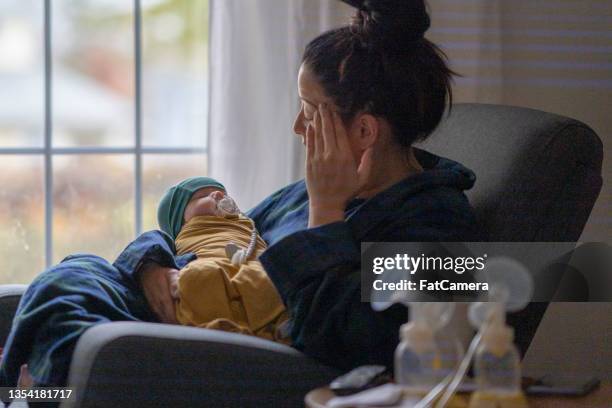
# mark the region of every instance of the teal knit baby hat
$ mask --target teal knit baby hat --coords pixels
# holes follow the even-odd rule
[[[183,225],[183,218],[185,209],[193,194],[198,190],[208,187],[217,187],[225,191],[225,187],[219,182],[212,178],[206,177],[193,177],[182,181],[168,190],[162,198],[159,204],[157,213],[158,223],[161,229],[175,239],[178,235]]]

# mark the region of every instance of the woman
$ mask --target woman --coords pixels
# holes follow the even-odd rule
[[[406,319],[406,309],[397,305],[379,314],[360,301],[360,241],[479,241],[474,214],[463,192],[474,184],[474,174],[462,165],[413,148],[413,143],[427,137],[439,123],[451,97],[450,86],[451,74],[438,48],[422,36],[431,24],[423,1],[353,0],[345,1],[358,9],[354,23],[322,34],[307,46],[299,74],[298,88],[302,104],[293,128],[306,145],[306,178],[273,194],[249,213],[269,247],[260,259],[292,315],[290,334],[295,347],[324,362],[345,369],[367,363],[391,364],[399,327]],[[93,255],[71,257],[37,277],[24,295],[5,349],[6,356],[0,368],[0,385],[14,386],[21,364],[28,362],[35,383],[41,385],[65,385],[71,353],[79,336],[94,324],[119,320],[142,320],[175,323],[174,302],[170,295],[169,278],[194,257],[175,257],[172,239],[157,231],[146,233],[130,244],[113,265]]]
[[[374,312],[369,305],[360,301],[360,241],[481,241],[473,212],[463,192],[474,184],[475,175],[459,164],[413,148],[414,143],[429,136],[441,120],[451,98],[451,72],[438,48],[423,37],[430,24],[424,1],[352,0],[346,2],[358,8],[353,24],[323,33],[307,45],[298,78],[301,107],[293,126],[306,147],[306,180],[295,183],[273,194],[249,213],[269,246],[260,259],[286,304],[292,318],[291,335],[293,346],[331,365],[345,369],[364,364],[391,364],[400,326],[406,319],[406,308],[397,306],[383,313]],[[165,269],[152,267],[141,276],[144,290],[151,304],[166,304],[157,313],[171,316],[172,301],[163,286]]]

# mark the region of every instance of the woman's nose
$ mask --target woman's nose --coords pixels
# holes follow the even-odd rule
[[[294,121],[293,128],[295,134],[302,136],[304,136],[306,130],[304,126],[303,119],[303,115],[301,111],[296,117]]]

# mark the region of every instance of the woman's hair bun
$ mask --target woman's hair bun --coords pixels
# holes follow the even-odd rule
[[[424,34],[429,28],[431,23],[426,4],[424,0],[340,0],[358,9],[354,24],[365,34],[380,38],[381,41],[404,44],[407,42],[417,41],[423,38]]]
[[[446,65],[446,56],[436,45],[423,36],[431,24],[425,0],[341,0],[358,10],[352,23],[325,32],[308,43],[301,61],[314,76],[325,92],[332,100],[344,123],[348,125],[359,114],[366,113],[385,120],[389,125],[394,143],[401,148],[409,148],[415,141],[427,138],[438,125],[446,110],[452,103],[452,79],[454,72]]]

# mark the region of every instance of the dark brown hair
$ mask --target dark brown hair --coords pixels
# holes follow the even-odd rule
[[[446,108],[446,102],[452,104],[451,80],[454,74],[446,65],[446,56],[436,45],[423,37],[430,25],[430,20],[425,1],[409,0],[341,0],[357,8],[353,22],[349,25],[323,33],[308,44],[302,60],[315,76],[337,106],[344,121],[348,122],[359,112],[365,112],[386,119],[390,125],[396,142],[405,148],[411,146],[415,141],[425,139],[438,125]]]

